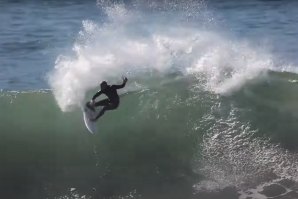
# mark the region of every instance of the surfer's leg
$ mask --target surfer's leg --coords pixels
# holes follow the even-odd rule
[[[110,102],[110,100],[108,99],[103,99],[105,100],[101,100],[95,103],[94,105],[95,107],[100,106],[109,106]]]
[[[87,102],[86,105],[87,107],[93,111],[95,111],[94,107],[89,103],[91,102]]]
[[[113,110],[117,108],[118,106],[118,104],[114,104],[110,103],[108,105],[103,107],[103,109],[102,109],[94,120],[96,120],[102,116],[105,112],[105,111],[109,110]]]

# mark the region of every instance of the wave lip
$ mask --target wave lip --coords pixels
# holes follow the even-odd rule
[[[105,22],[99,23],[89,20],[83,21],[83,27],[79,34],[72,50],[73,55],[62,55],[58,57],[54,68],[49,75],[49,82],[59,106],[62,111],[70,111],[75,107],[80,106],[88,90],[93,89],[103,80],[116,79],[125,74],[131,78],[154,73],[167,74],[174,72],[178,72],[184,75],[194,74],[200,78],[204,77],[203,86],[209,91],[221,94],[225,94],[238,89],[247,82],[273,67],[273,62],[269,54],[264,50],[258,50],[246,42],[229,39],[225,33],[207,27],[203,24],[213,17],[200,13],[204,22],[195,23],[187,18],[183,19],[179,14],[176,18],[171,12],[142,12],[129,8],[121,3],[103,8],[106,14]],[[183,8],[181,12],[187,12]]]

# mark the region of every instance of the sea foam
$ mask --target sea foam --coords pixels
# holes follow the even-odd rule
[[[105,14],[105,22],[99,22],[88,20],[82,21],[82,29],[68,55],[61,55],[57,58],[54,69],[49,74],[49,82],[59,106],[62,111],[70,111],[82,104],[88,91],[97,87],[102,80],[119,81],[122,75],[127,75],[129,79],[152,72],[162,74],[177,71],[184,75],[194,75],[205,80],[200,82],[206,90],[221,94],[226,94],[238,89],[247,82],[272,67],[273,62],[270,56],[263,48],[256,50],[249,42],[232,39],[225,33],[217,28],[212,17],[203,4],[185,7],[185,4],[170,4],[168,8],[150,4],[150,9],[143,11],[121,4],[113,4],[102,8]],[[198,9],[197,16],[193,14],[194,8]]]

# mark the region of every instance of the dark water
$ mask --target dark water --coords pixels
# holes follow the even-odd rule
[[[0,33],[1,37],[0,42],[1,74],[0,78],[1,88],[10,90],[12,89],[23,90],[43,88],[48,88],[45,78],[46,74],[53,66],[53,64],[59,54],[67,51],[72,45],[79,30],[80,30],[83,19],[95,19],[99,17],[99,11],[96,7],[96,3],[92,1],[84,1],[84,3],[77,1],[66,1],[62,2],[56,1],[28,1],[24,2],[18,1],[4,1],[0,2],[1,7],[0,10]]]
[[[297,61],[297,1],[214,1],[131,1],[121,2],[99,1],[0,1],[0,8],[0,119],[0,193],[3,198],[149,198],[229,199],[298,198],[297,187],[297,146],[298,90]],[[121,82],[121,74],[129,78],[127,86],[121,92],[121,105],[117,110],[108,112],[97,123],[98,133],[94,136],[86,130],[82,118],[81,105],[91,97],[102,79],[114,84]]]

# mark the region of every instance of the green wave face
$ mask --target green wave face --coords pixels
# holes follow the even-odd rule
[[[264,76],[250,81],[239,90],[228,95],[222,96],[208,91],[201,86],[202,80],[192,76],[172,76],[152,79],[145,85],[151,85],[144,89],[121,94],[121,103],[118,109],[106,113],[97,123],[98,131],[96,135],[90,134],[85,127],[81,110],[78,108],[71,112],[61,112],[51,91],[13,92],[2,92],[0,97],[1,115],[0,129],[1,129],[0,153],[2,161],[1,168],[1,187],[6,187],[2,194],[17,197],[72,197],[72,193],[91,197],[120,197],[133,194],[135,198],[159,197],[163,196],[177,198],[185,196],[190,198],[195,189],[203,186],[206,180],[216,181],[218,187],[234,186],[238,189],[244,189],[273,176],[266,171],[271,170],[279,178],[296,175],[293,169],[297,161],[295,157],[297,148],[295,144],[298,138],[295,133],[297,126],[296,122],[297,95],[292,91],[298,87],[293,81],[297,75],[273,72],[269,72]],[[281,158],[287,169],[281,169]],[[89,92],[86,100],[94,93]]]
[[[191,160],[195,150],[197,141],[192,122],[203,114],[199,107],[193,102],[197,101],[192,91],[185,89],[189,87],[188,82],[184,79],[148,90],[132,92],[122,95],[120,107],[116,110],[108,112],[98,122],[98,132],[95,136],[89,133],[84,125],[82,112],[79,108],[72,112],[62,112],[57,105],[51,91],[31,92],[3,92],[0,100],[2,113],[1,118],[1,155],[4,160],[2,167],[4,181],[2,186],[13,187],[21,185],[21,189],[14,195],[39,196],[58,196],[68,193],[69,188],[75,187],[88,194],[93,194],[92,188],[96,188],[96,193],[110,196],[110,189],[114,195],[120,195],[134,189],[147,187],[147,192],[158,184],[171,179],[177,179],[184,175],[191,175]],[[8,189],[7,193],[13,191]]]

